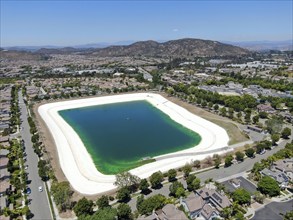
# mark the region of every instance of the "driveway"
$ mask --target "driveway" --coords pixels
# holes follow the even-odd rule
[[[29,207],[33,215],[34,215],[32,219],[41,220],[48,220],[52,219],[51,214],[50,208],[45,188],[44,182],[40,178],[38,174],[38,156],[34,152],[32,145],[31,138],[30,129],[27,118],[27,109],[22,96],[21,92],[19,92],[19,101],[20,111],[21,115],[20,116],[22,122],[20,131],[22,139],[24,140],[25,147],[25,151],[27,155],[27,159],[25,163],[25,167],[27,164],[28,179],[31,183],[27,186],[32,190],[28,197],[31,201]],[[43,186],[43,192],[39,192],[38,187]]]

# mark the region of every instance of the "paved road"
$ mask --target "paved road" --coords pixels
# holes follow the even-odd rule
[[[38,170],[37,166],[38,162],[38,156],[34,152],[32,145],[31,138],[30,129],[27,118],[27,110],[21,92],[19,92],[19,103],[21,115],[21,121],[22,121],[20,130],[21,136],[25,143],[25,151],[27,155],[27,160],[25,164],[29,166],[27,170],[28,174],[28,180],[31,180],[31,183],[27,186],[31,189],[31,193],[28,197],[31,199],[31,203],[29,207],[34,216],[32,219],[39,220],[47,220],[52,219],[51,214],[44,183],[40,178],[38,174]],[[42,186],[44,190],[43,192],[39,192],[38,189],[39,186]]]
[[[293,200],[291,200],[287,202],[273,202],[267,205],[263,208],[257,211],[252,219],[253,220],[282,220],[283,218],[280,214],[280,213],[284,214],[289,211],[292,211],[293,209]]]
[[[212,179],[220,182],[225,181],[225,180],[230,178],[230,176],[235,175],[239,176],[240,175],[247,171],[251,170],[253,167],[254,163],[258,162],[263,159],[266,159],[267,157],[272,155],[285,146],[288,141],[289,143],[292,139],[292,134],[291,136],[291,140],[283,141],[279,144],[279,146],[269,151],[266,151],[266,153],[262,155],[257,154],[255,158],[251,159],[249,158],[245,159],[242,163],[232,165],[232,166],[226,168],[222,167],[218,169],[214,169],[200,173],[196,174],[197,177],[200,178],[202,183],[206,180],[210,178],[214,178]],[[168,196],[169,192],[169,188],[170,184],[166,183],[161,189],[156,190],[152,190],[152,192],[148,195],[146,197],[152,196],[156,194],[161,194],[167,196]],[[133,211],[137,210],[136,209],[136,203],[137,197],[130,199],[129,204]],[[179,179],[179,181],[183,183],[186,188],[186,184],[183,179]]]
[[[272,155],[278,151],[286,145],[287,141],[284,141],[279,144],[279,146],[271,150],[267,151],[266,152],[265,154],[261,155],[257,154],[255,158],[251,159],[249,158],[245,159],[242,163],[232,165],[231,167],[226,168],[222,167],[218,169],[214,169],[209,171],[197,174],[195,175],[198,177],[202,180],[202,182],[210,178],[212,178],[215,180],[220,180],[230,176],[233,175],[240,173],[245,172],[252,169],[254,164],[255,163],[267,158],[267,157]]]

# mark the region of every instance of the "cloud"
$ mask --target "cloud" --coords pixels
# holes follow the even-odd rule
[[[178,32],[180,30],[176,28],[171,31],[175,32]]]

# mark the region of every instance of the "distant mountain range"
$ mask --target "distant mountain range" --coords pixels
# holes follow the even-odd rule
[[[68,47],[60,46],[49,45],[41,46],[23,46],[3,47],[3,48],[8,50],[25,51],[29,51],[34,52],[41,49],[62,49],[64,53],[66,50],[77,51],[81,49],[91,49],[104,48],[114,46],[126,46],[135,43],[134,39],[128,41],[120,41],[112,43],[106,42],[105,42],[86,44],[77,45]],[[293,38],[292,40],[278,41],[248,41],[240,42],[224,41],[220,41],[221,43],[228,44],[241,47],[250,50],[254,51],[273,50],[282,50],[280,51],[289,50],[293,50]],[[169,42],[165,40],[159,40],[161,41],[156,41],[159,43]],[[79,49],[77,50],[72,50],[74,49]]]
[[[17,59],[33,60],[48,59],[51,54],[82,54],[100,57],[134,56],[163,57],[187,57],[200,56],[204,57],[223,56],[232,56],[247,55],[251,53],[247,48],[251,50],[267,50],[267,48],[274,49],[282,49],[286,50],[292,48],[292,44],[291,41],[273,42],[268,41],[264,42],[240,42],[236,43],[234,42],[222,43],[217,41],[197,39],[187,38],[174,40],[164,42],[148,41],[141,41],[133,43],[130,42],[132,41],[116,43],[119,44],[127,44],[125,45],[116,45],[106,46],[107,43],[96,44],[80,45],[77,47],[62,47],[48,46],[44,48],[34,47],[16,47],[4,48],[5,50],[0,51],[1,59]],[[95,46],[99,46],[99,48],[93,47]],[[18,51],[23,50],[25,51]]]
[[[34,52],[41,49],[59,49],[66,48],[83,49],[102,48],[115,45],[128,45],[133,43],[136,41],[120,41],[112,43],[105,42],[95,43],[85,44],[70,46],[56,46],[52,45],[36,46],[20,46],[2,47],[5,49],[10,50],[27,51]]]
[[[238,42],[232,42],[226,41],[225,43],[231,44],[237,46],[248,49],[248,50],[255,51],[275,50],[285,51],[289,50],[293,50],[293,38],[292,40],[280,41],[256,41]]]

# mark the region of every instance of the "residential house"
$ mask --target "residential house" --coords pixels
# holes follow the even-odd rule
[[[256,106],[258,107],[257,108],[258,112],[265,112],[271,114],[275,113],[277,111],[269,104],[260,104]]]
[[[230,181],[232,185],[236,188],[239,188],[241,186],[241,182],[240,179],[234,178],[235,179],[231,179]]]
[[[256,127],[248,125],[247,128],[249,130],[256,131],[254,132],[262,133],[263,129]]]
[[[288,178],[284,173],[277,170],[275,170],[273,171],[266,168],[264,169],[260,172],[263,176],[269,176],[276,180],[278,182],[279,186],[283,188],[287,186],[288,184],[289,179]]]
[[[188,214],[190,218],[194,219],[198,218],[208,220],[215,219],[213,218],[219,217],[220,212],[222,209],[231,205],[231,203],[226,195],[216,190],[215,186],[214,186],[210,184],[198,190],[190,195],[185,199],[181,199],[180,202],[183,207]]]
[[[283,118],[284,116],[284,118],[287,122],[292,123],[293,121],[293,115],[289,112],[280,112],[280,114]]]
[[[151,220],[188,220],[188,219],[184,213],[183,211],[179,210],[178,209],[175,205],[171,204],[167,204],[161,209],[154,211],[151,215],[144,218],[144,219]]]
[[[1,181],[0,188],[0,193],[1,195],[6,194],[7,190],[11,188],[9,180],[10,179],[10,175],[7,169],[7,165],[9,161],[8,157],[7,159],[7,153],[8,155],[9,151],[5,149],[1,149],[0,152],[0,183]]]
[[[289,159],[279,160],[273,163],[273,169],[277,170],[281,172],[285,173],[286,176],[292,181],[293,181],[293,158],[291,158]]]
[[[200,216],[200,213],[202,209],[205,204],[205,202],[201,196],[197,196],[195,193],[191,193],[187,198],[183,199],[181,199],[180,203],[189,214],[189,217],[193,219]]]

